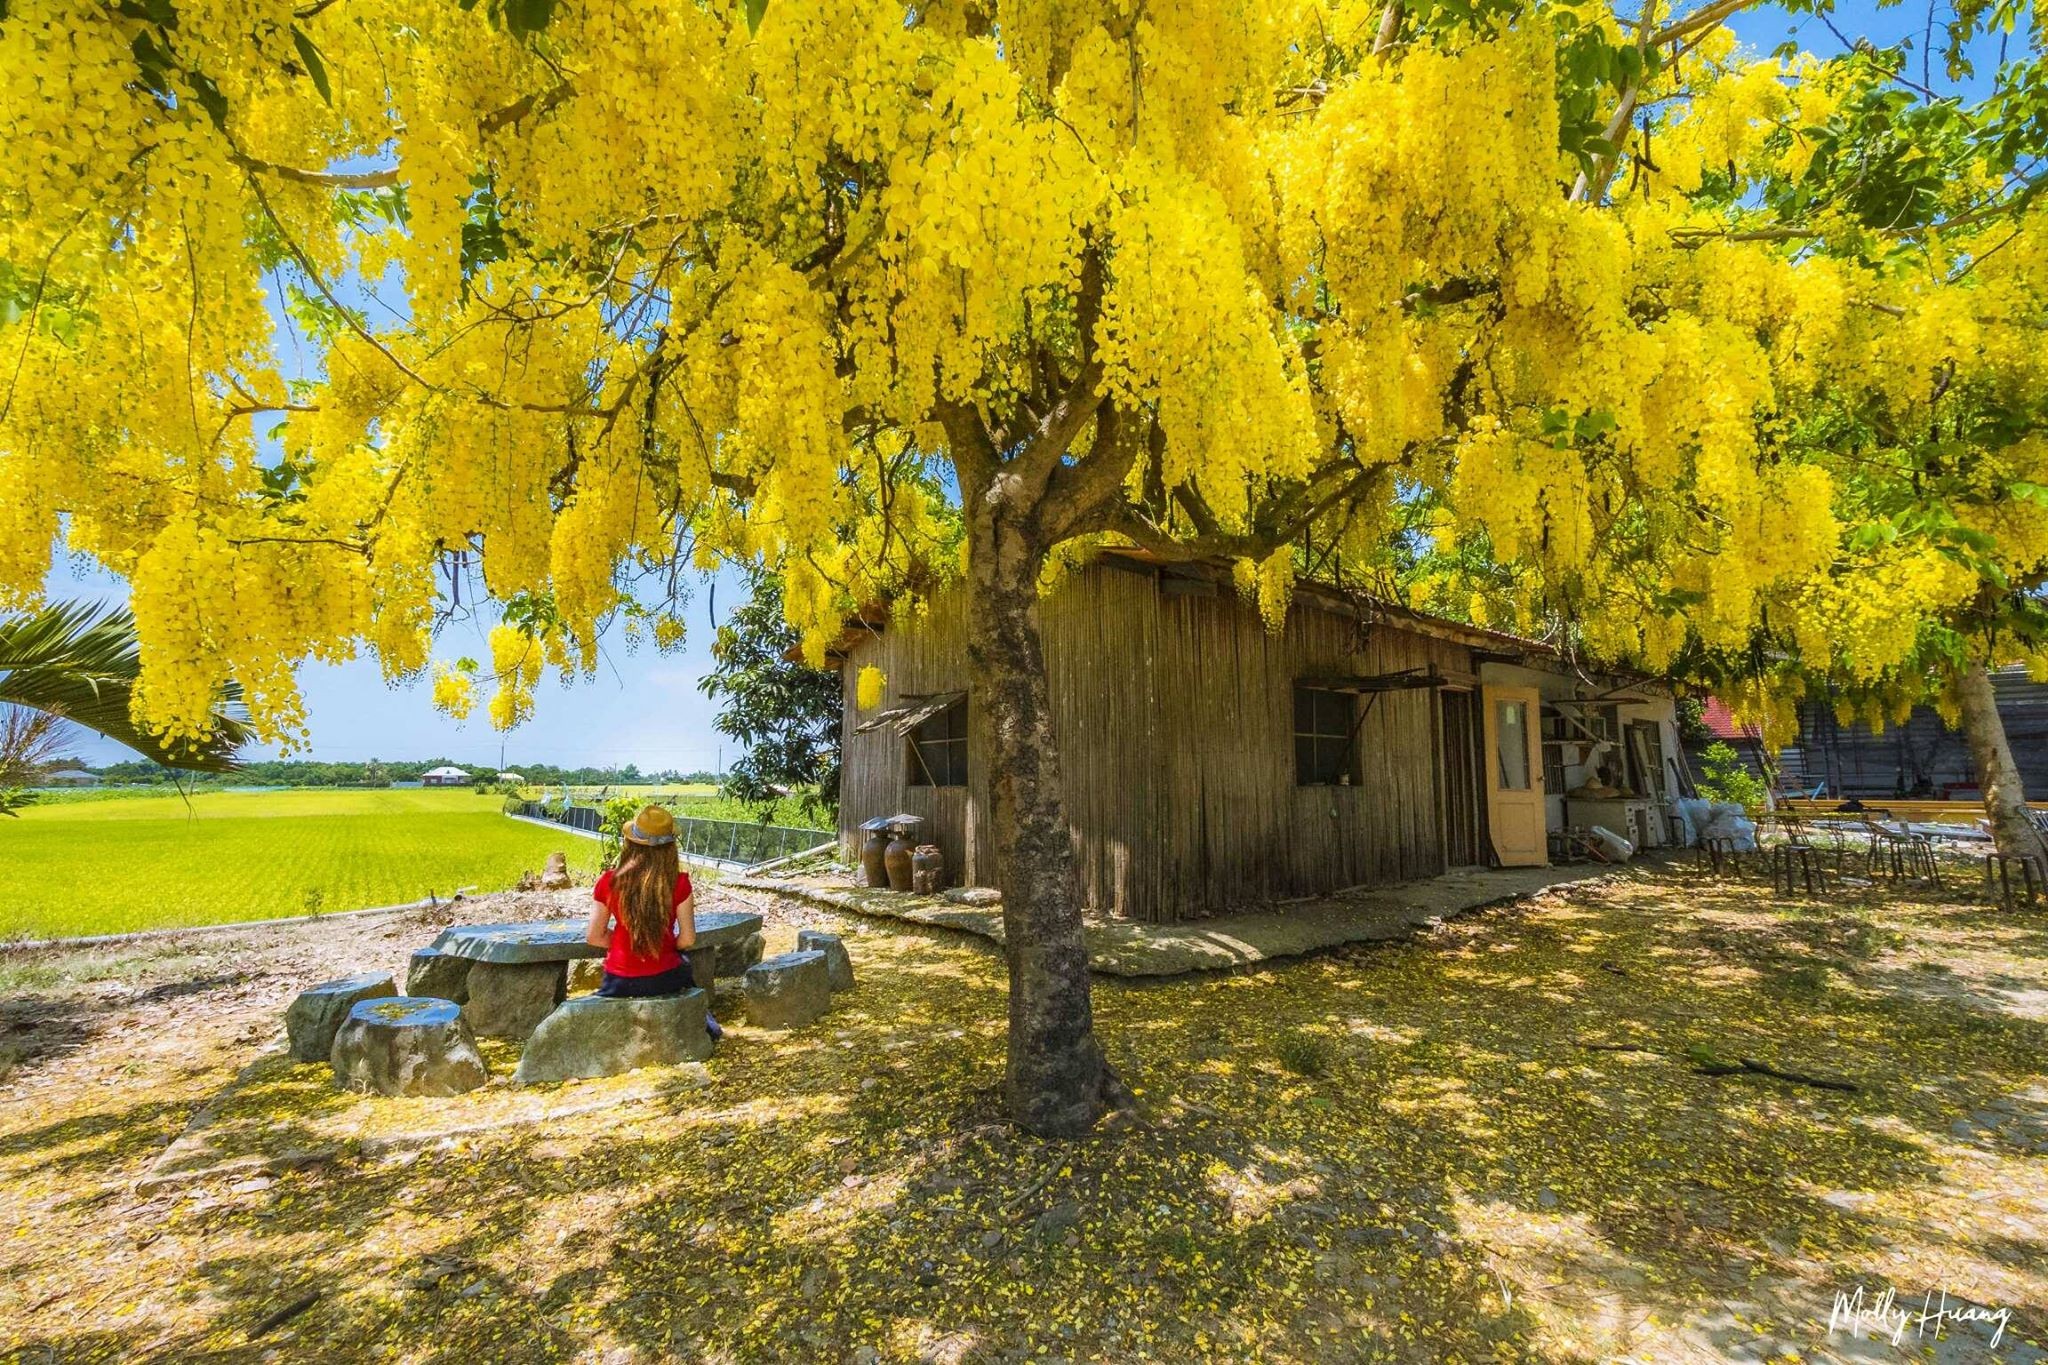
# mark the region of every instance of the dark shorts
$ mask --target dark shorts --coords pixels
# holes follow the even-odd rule
[[[612,998],[641,998],[675,996],[692,989],[694,981],[688,959],[686,955],[679,967],[670,970],[645,976],[617,976],[605,970],[597,995]]]

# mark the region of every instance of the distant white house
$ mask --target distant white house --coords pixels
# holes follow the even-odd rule
[[[81,769],[65,769],[47,773],[42,780],[46,786],[97,786],[103,781],[99,775]]]
[[[466,771],[451,765],[446,765],[429,770],[422,775],[421,781],[423,786],[450,786],[465,785],[471,782],[471,775]]]
[[[521,774],[515,771],[507,771],[496,774],[496,780],[501,783],[524,784],[526,780]]]

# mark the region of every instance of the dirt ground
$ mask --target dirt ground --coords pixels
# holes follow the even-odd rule
[[[781,1035],[735,1025],[709,1064],[520,1093],[503,1080],[454,1101],[354,1099],[278,1055],[284,1007],[304,984],[364,970],[396,970],[446,922],[545,914],[537,900],[0,958],[0,1361],[280,1361],[1763,1360],[2041,1360],[2048,1319],[2048,914],[1872,888],[1780,901],[1757,884],[1680,871],[1638,874],[1464,919],[1411,943],[1163,981],[1098,983],[1098,1023],[1141,1112],[1079,1144],[1040,1144],[1001,1123],[1002,962],[983,941],[945,931],[770,905],[770,951],[813,922],[847,932],[859,982],[817,1026]],[[195,1121],[224,1137],[220,1172],[163,1178],[164,1155]]]

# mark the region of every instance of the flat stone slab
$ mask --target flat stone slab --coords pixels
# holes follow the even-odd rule
[[[451,1001],[424,997],[398,996],[362,1001],[352,1008],[334,1040],[331,1058],[337,1086],[345,1090],[397,1097],[448,1097],[479,1088],[489,1076],[459,1007]]]
[[[829,1008],[831,988],[825,954],[817,951],[799,951],[766,958],[747,969],[742,978],[748,1023],[765,1028],[784,1029],[800,1027],[821,1017]]]
[[[496,964],[520,964],[604,957],[604,949],[592,947],[585,939],[586,919],[577,917],[563,919],[449,927],[429,946],[449,956]],[[752,913],[708,910],[696,913],[697,949],[739,942],[762,928],[762,917]]]
[[[323,1062],[328,1060],[337,1033],[355,1005],[367,999],[395,997],[397,993],[392,976],[386,974],[367,974],[320,983],[302,992],[287,1009],[286,1022],[289,1053],[298,1062]]]
[[[1083,931],[1093,972],[1128,977],[1170,976],[1300,956],[1350,944],[1401,941],[1455,916],[1532,897],[1546,891],[1630,874],[1624,869],[1579,866],[1463,870],[1428,879],[1368,888],[1224,916],[1175,924],[1150,924],[1116,920],[1092,911]],[[804,879],[734,878],[723,884],[742,891],[775,893],[831,909],[968,932],[1002,945],[1005,935],[1001,907],[973,907],[930,896]]]
[[[525,1039],[566,997],[566,966],[560,961],[497,963],[480,961],[473,963],[467,979],[468,999],[463,1009],[469,1027],[481,1035],[519,1040]]]
[[[588,995],[566,1001],[541,1022],[528,1041],[513,1079],[522,1085],[611,1076],[646,1067],[701,1061],[710,1056],[714,1046],[705,1025],[709,993],[697,988],[672,997],[614,999]]]

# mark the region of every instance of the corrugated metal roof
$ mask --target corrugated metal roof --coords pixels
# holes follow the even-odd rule
[[[1726,703],[1716,696],[1710,695],[1704,699],[1702,720],[1707,729],[1718,739],[1755,741],[1761,738],[1761,731],[1756,725],[1737,725]]]

